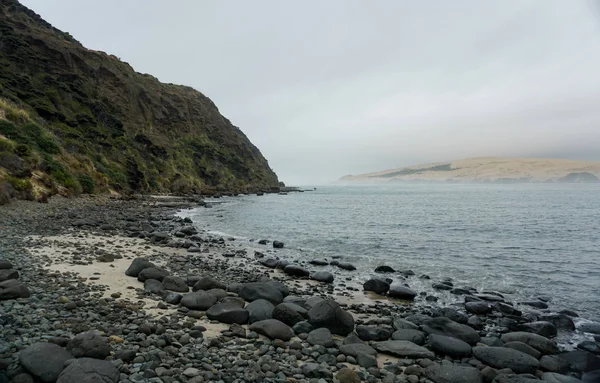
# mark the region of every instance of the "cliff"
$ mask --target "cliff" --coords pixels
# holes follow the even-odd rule
[[[87,49],[67,33],[61,32],[15,0],[3,0],[0,4],[0,200],[13,196],[24,198],[42,198],[53,193],[74,194],[82,192],[199,192],[265,190],[278,185],[278,179],[260,152],[241,131],[222,115],[210,99],[190,87],[162,83],[152,76],[135,72],[131,66],[112,55]]]
[[[600,182],[600,162],[559,159],[486,157],[460,160],[450,162],[419,165],[359,175],[348,175],[341,178],[339,182],[357,182],[366,183],[389,182],[461,182],[465,183],[480,182],[509,183],[548,182],[581,183]]]

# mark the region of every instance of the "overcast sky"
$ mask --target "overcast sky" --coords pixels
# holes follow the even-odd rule
[[[537,156],[600,160],[600,6],[593,0],[412,1],[390,0],[267,1],[125,0],[21,0],[57,28],[69,32],[87,47],[114,54],[142,73],[150,73],[162,81],[190,85],[211,98],[225,116],[242,129],[267,158],[281,180],[289,184],[316,184],[330,182],[342,176],[417,164],[481,156]]]

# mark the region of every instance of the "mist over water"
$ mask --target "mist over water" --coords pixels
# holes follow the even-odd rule
[[[600,320],[600,305],[597,300],[600,283],[600,185],[550,184],[490,185],[461,185],[451,184],[323,187],[315,191],[285,195],[245,196],[213,200],[211,209],[203,208],[184,213],[200,226],[209,230],[246,239],[284,240],[286,248],[275,253],[286,259],[309,259],[337,256],[354,264],[359,270],[347,273],[361,284],[378,265],[386,264],[398,270],[412,269],[417,275],[405,281],[416,291],[430,290],[431,283],[446,277],[453,278],[455,287],[470,286],[475,288],[514,292],[508,299],[521,300],[548,297],[551,309],[573,309],[586,319]],[[433,280],[419,280],[420,274],[429,274]]]

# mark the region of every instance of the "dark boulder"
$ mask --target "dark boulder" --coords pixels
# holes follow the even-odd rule
[[[378,278],[371,278],[364,283],[363,286],[364,291],[369,291],[374,292],[381,295],[386,293],[389,289],[391,285],[382,279]]]
[[[156,267],[149,267],[151,268],[146,268],[144,269],[138,274],[137,278],[140,282],[144,282],[148,279],[153,279],[161,281],[167,276],[170,275],[168,271],[164,269]]]
[[[326,328],[321,328],[310,331],[308,334],[307,342],[312,345],[318,345],[323,346],[329,348],[335,346],[335,342],[334,341],[331,332]]]
[[[356,328],[356,332],[359,338],[364,341],[381,341],[388,340],[392,336],[393,330],[392,326],[386,325],[357,325]]]
[[[144,283],[144,291],[162,296],[165,295],[166,291],[163,285],[160,281],[153,279],[147,279]]]
[[[541,358],[542,353],[530,346],[525,343],[517,341],[512,341],[514,342],[508,342],[503,345],[503,347],[511,348],[525,353],[530,355],[537,359]]]
[[[132,262],[131,264],[125,272],[126,275],[132,277],[138,277],[139,273],[145,269],[148,268],[152,268],[157,267],[151,262],[145,258],[135,258]]]
[[[120,373],[117,369],[111,362],[89,358],[81,358],[72,361],[61,373],[58,378],[57,383],[112,383],[117,383],[120,377]]]
[[[549,322],[559,329],[562,329],[571,331],[575,330],[575,325],[572,319],[568,315],[557,313],[559,314],[553,313],[548,314],[544,314],[539,317],[538,320],[543,321]]]
[[[209,276],[204,276],[199,278],[193,286],[193,291],[205,290],[218,289],[225,289],[227,288],[226,284],[219,281]]]
[[[38,342],[21,351],[19,355],[19,360],[22,366],[32,375],[44,382],[55,382],[63,369],[65,362],[74,357],[66,349],[52,343]]]
[[[320,266],[324,266],[329,265],[329,261],[328,261],[324,259],[314,259],[308,262],[311,263],[309,264]]]
[[[246,309],[248,310],[249,314],[249,323],[253,323],[268,319],[272,319],[273,311],[275,307],[272,303],[266,300],[262,299],[258,299],[253,301],[247,305]]]
[[[311,279],[314,280],[325,283],[333,283],[334,279],[334,275],[332,273],[325,271],[319,271],[312,273],[310,276]]]
[[[189,293],[184,295],[181,300],[181,305],[191,310],[206,311],[215,304],[220,299],[213,294],[201,290],[195,292]]]
[[[499,347],[477,346],[472,349],[474,356],[482,362],[492,367],[501,369],[508,368],[517,373],[535,373],[539,366],[539,361],[533,357],[527,354],[511,348]]]
[[[284,273],[292,276],[303,277],[308,277],[311,273],[306,269],[300,266],[292,264],[290,264],[284,267]]]
[[[397,357],[414,359],[425,358],[434,359],[436,354],[423,347],[415,344],[409,341],[399,340],[390,340],[386,341],[373,343],[373,348],[379,352],[389,354]]]
[[[395,271],[392,267],[385,265],[381,265],[377,267],[376,267],[374,271],[374,272],[379,273],[394,273]]]
[[[425,342],[426,334],[421,331],[413,329],[399,329],[392,333],[391,338],[394,340],[404,340],[412,342],[418,345],[423,345]]]
[[[174,291],[179,292],[183,292],[187,293],[189,290],[189,288],[185,280],[182,278],[174,276],[165,276],[162,282],[163,285],[166,290]]]
[[[437,353],[450,356],[454,358],[458,358],[467,357],[471,355],[471,346],[467,343],[457,338],[436,334],[431,334],[429,337],[429,342],[431,349]]]
[[[214,305],[207,310],[206,313],[207,318],[211,320],[216,320],[222,323],[231,324],[246,324],[249,318],[249,314],[248,310],[233,304],[224,303],[220,303]]]
[[[0,301],[5,300],[21,298],[28,298],[30,295],[29,289],[21,282],[17,280],[13,279],[9,279],[0,283]]]
[[[284,323],[289,326],[294,326],[295,324],[304,320],[304,317],[293,308],[291,304],[281,303],[275,307],[272,313],[272,317]]]
[[[282,322],[275,319],[268,319],[263,321],[255,322],[249,326],[249,330],[266,336],[272,339],[280,339],[284,341],[288,341],[294,336],[294,332],[289,326]]]
[[[260,263],[264,266],[271,268],[276,268],[278,265],[280,261],[280,260],[273,258],[266,258],[268,259],[261,260]]]
[[[423,371],[424,375],[430,380],[436,383],[482,383],[483,381],[482,373],[476,368],[462,365],[446,364],[432,364]]]
[[[548,338],[555,337],[557,334],[557,329],[552,323],[544,321],[538,321],[534,322],[526,323],[520,326],[521,331],[531,332]]]
[[[388,294],[390,297],[398,299],[407,300],[412,300],[416,297],[417,293],[411,289],[405,286],[397,284],[392,284],[389,289]]]
[[[283,300],[283,295],[279,288],[274,284],[267,282],[252,282],[244,285],[238,294],[241,297],[245,300],[249,302],[259,299],[264,299],[274,304],[280,304]]]
[[[492,308],[488,303],[484,302],[467,302],[469,303],[465,303],[465,308],[467,312],[478,315],[484,315],[488,314],[492,312]]]
[[[86,357],[88,358],[103,359],[110,355],[110,347],[106,338],[94,331],[87,331],[77,335],[67,344],[66,348],[74,357],[79,358]]]
[[[352,271],[356,270],[356,267],[353,265],[349,263],[345,262],[340,262],[337,264],[337,268],[338,267],[345,270]]]
[[[282,248],[284,247],[284,243],[280,241],[273,241],[272,245],[274,249],[275,248]]]
[[[451,319],[444,317],[439,317],[428,320],[423,326],[423,330],[428,334],[438,334],[457,338],[471,345],[472,345],[480,341],[480,336],[474,329],[466,325],[460,324],[451,320]]]
[[[8,280],[18,279],[19,277],[19,273],[17,270],[11,269],[0,269],[0,282],[2,282]]]
[[[559,352],[556,342],[539,335],[527,332],[512,332],[510,333],[504,334],[500,337],[505,343],[510,342],[517,341],[525,343],[541,352],[543,354],[555,354]]]
[[[308,312],[309,322],[316,328],[326,327],[334,334],[345,336],[352,332],[354,329],[354,319],[351,314],[343,310],[338,303],[332,300],[322,300],[313,306]]]

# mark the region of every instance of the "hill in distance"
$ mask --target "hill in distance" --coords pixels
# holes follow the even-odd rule
[[[222,115],[210,99],[190,87],[161,83],[153,76],[135,72],[131,66],[112,55],[87,49],[71,36],[51,26],[38,15],[15,0],[1,0],[0,5],[0,203],[11,198],[42,199],[53,194],[71,195],[96,192],[166,192],[199,193],[263,191],[278,186],[278,179],[261,153],[240,130]]]
[[[393,182],[442,182],[475,183],[481,182],[492,183],[523,183],[534,182],[595,183],[600,181],[600,162],[559,159],[486,157],[460,160],[449,162],[419,165],[359,175],[348,175],[341,178],[338,182],[343,183],[370,183]]]

